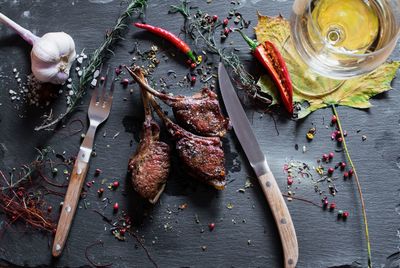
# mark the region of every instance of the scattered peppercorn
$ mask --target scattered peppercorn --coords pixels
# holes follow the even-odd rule
[[[98,168],[95,170],[95,174],[93,175],[98,176],[102,173],[102,170]]]
[[[333,174],[334,170],[334,168],[330,167],[332,168],[328,168],[328,174],[331,174],[329,175]]]
[[[342,170],[344,170],[346,166],[346,163],[345,162],[341,162],[340,165],[339,165]]]
[[[327,199],[324,199],[323,202],[323,206],[326,207],[328,206],[329,202]]]
[[[127,87],[129,83],[129,80],[126,78],[125,78],[121,80],[121,85],[122,83],[123,87]]]
[[[337,122],[337,118],[334,114],[331,119],[331,123],[334,124],[338,123]]]
[[[121,73],[122,71],[122,69],[118,67],[119,68],[115,68],[115,73],[118,77]]]
[[[119,208],[119,204],[117,203],[115,203],[113,207],[114,213],[116,213],[117,212]]]
[[[288,185],[292,185],[293,184],[293,180],[291,176],[290,175],[287,179],[287,183]]]
[[[343,141],[343,139],[344,138],[341,137],[337,138],[337,142],[340,143],[344,142]]]
[[[327,154],[323,154],[322,157],[323,162],[324,161],[328,160],[328,155]]]
[[[99,196],[103,196],[102,195],[104,192],[104,188],[99,188],[101,189],[97,189],[99,190],[97,191]]]
[[[331,203],[329,207],[329,208],[331,211],[335,209],[336,208],[336,204],[335,203]]]
[[[344,211],[342,215],[344,219],[347,219],[349,215],[349,212],[348,211]]]
[[[194,84],[196,83],[196,78],[197,77],[193,76],[191,78],[191,83]]]
[[[223,21],[223,25],[226,26],[228,25],[229,21],[226,17]]]
[[[125,228],[121,228],[119,232],[120,234],[120,235],[124,236],[126,232],[126,229]]]
[[[113,188],[115,189],[119,187],[119,182],[118,181],[114,181],[112,185]]]
[[[350,178],[354,173],[353,168],[352,170],[351,168],[348,172]]]
[[[306,134],[306,138],[309,140],[313,140],[314,138],[314,134],[309,132]]]
[[[52,211],[52,206],[48,206],[47,210],[50,214]]]
[[[227,36],[229,35],[230,31],[230,29],[229,28],[225,28],[223,32],[224,35]]]
[[[330,158],[328,159],[333,159],[334,155],[334,153],[332,152],[330,152],[328,157]]]
[[[196,63],[191,63],[190,66],[191,69],[195,69],[196,67]]]
[[[214,22],[218,20],[218,16],[216,15],[215,14],[212,18],[212,19]]]
[[[215,223],[210,223],[208,226],[210,231],[213,231],[215,228]]]
[[[343,175],[343,176],[346,180],[349,176],[349,173],[348,172],[344,172]]]

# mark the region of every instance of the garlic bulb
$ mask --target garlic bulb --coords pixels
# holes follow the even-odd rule
[[[28,30],[22,27],[1,13],[0,14],[0,21],[16,31],[21,37],[33,46],[31,53],[31,68],[34,75],[40,82],[49,82],[55,84],[64,84],[67,79],[68,79],[71,66],[76,56],[75,45],[74,41],[71,36],[63,32],[48,33],[40,37],[38,37]]]

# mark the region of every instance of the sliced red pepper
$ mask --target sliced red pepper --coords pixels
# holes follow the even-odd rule
[[[148,24],[136,23],[134,23],[135,26],[139,28],[147,30],[169,41],[173,44],[180,50],[184,53],[195,63],[197,62],[196,58],[193,52],[187,44],[182,40],[172,33],[162,28],[153,26]]]
[[[253,54],[270,74],[275,84],[279,91],[281,98],[283,104],[287,111],[291,114],[293,113],[293,88],[289,73],[287,67],[283,58],[279,51],[273,43],[267,40],[264,44],[260,44],[250,38],[239,31],[250,47]]]

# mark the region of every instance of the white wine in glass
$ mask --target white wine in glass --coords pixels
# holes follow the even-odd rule
[[[297,51],[306,64],[314,71],[320,75],[335,79],[346,79],[370,72],[375,69],[387,59],[395,47],[400,34],[400,0],[295,0],[291,20],[291,31],[292,41]]]

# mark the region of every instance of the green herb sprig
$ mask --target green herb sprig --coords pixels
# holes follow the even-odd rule
[[[183,0],[179,6],[175,5],[172,5],[168,13],[179,13],[184,17],[185,21],[182,29],[189,37],[193,39],[196,46],[200,49],[205,49],[212,54],[218,55],[223,63],[231,68],[238,87],[245,90],[249,96],[266,104],[271,104],[271,100],[269,96],[263,93],[258,85],[257,85],[253,76],[247,72],[239,57],[232,51],[228,51],[224,48],[218,45],[215,36],[218,30],[222,28],[222,22],[209,23],[208,15],[203,13],[201,10],[197,9],[195,14],[191,14],[191,9],[196,9],[189,6],[189,1]]]
[[[147,5],[147,0],[133,0],[127,7],[117,20],[115,26],[107,33],[104,41],[94,52],[90,58],[88,65],[84,69],[81,77],[76,85],[74,85],[72,89],[74,93],[71,97],[71,100],[65,112],[61,114],[56,118],[54,119],[50,116],[39,126],[34,129],[37,131],[46,129],[50,129],[72,113],[85,93],[88,85],[92,81],[94,72],[100,67],[106,57],[114,52],[110,49],[116,42],[118,40],[122,39],[123,32],[128,26],[127,22],[134,13],[144,14],[144,10]]]

